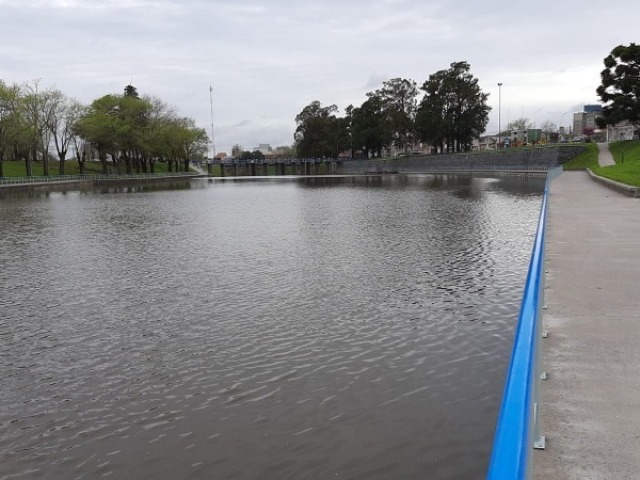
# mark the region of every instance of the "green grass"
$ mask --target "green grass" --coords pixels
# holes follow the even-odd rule
[[[587,168],[593,169],[598,166],[598,146],[594,143],[585,143],[584,145],[587,149],[586,151],[578,155],[569,161],[563,164],[564,170],[583,170]]]
[[[609,147],[616,163],[616,166],[602,167],[596,166],[591,170],[596,174],[628,185],[640,187],[640,140],[624,141],[611,143]]]
[[[19,177],[26,176],[26,167],[24,161],[9,161],[5,160],[3,163],[3,173],[5,177]],[[91,162],[87,161],[85,164],[85,174],[89,175],[102,174],[102,164],[99,162]],[[69,160],[65,162],[65,175],[80,175],[80,170],[77,161],[73,160]],[[43,164],[40,162],[32,162],[32,176],[44,176]],[[59,161],[49,161],[49,176],[57,176],[59,173]],[[167,173],[167,163],[155,163],[155,173]],[[110,169],[113,167],[109,164]],[[115,169],[114,171],[110,173],[115,173]]]
[[[597,175],[611,179],[632,186],[640,186],[640,140],[616,142],[608,145],[617,165],[605,167],[600,167],[598,163],[598,147],[595,143],[585,144],[587,150],[564,164],[564,170],[580,170],[589,168]]]

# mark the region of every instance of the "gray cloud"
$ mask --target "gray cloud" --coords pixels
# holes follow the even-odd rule
[[[311,0],[304,2],[277,0],[267,2],[244,0],[0,0],[0,62],[4,81],[21,83],[40,78],[43,85],[54,85],[67,94],[87,103],[107,93],[120,92],[131,80],[140,93],[158,96],[209,131],[210,123],[209,85],[214,89],[214,119],[217,150],[228,151],[235,142],[249,148],[260,143],[291,144],[295,127],[294,117],[313,99],[341,108],[364,101],[366,92],[376,89],[389,77],[411,78],[419,84],[454,61],[467,60],[481,87],[489,94],[493,111],[488,130],[497,130],[497,82],[502,82],[502,118],[525,116],[538,123],[549,119],[558,123],[564,112],[594,101],[603,59],[615,45],[637,41],[636,19],[640,17],[640,5],[630,0],[594,5],[574,0],[529,4],[459,0],[420,1],[416,0]]]

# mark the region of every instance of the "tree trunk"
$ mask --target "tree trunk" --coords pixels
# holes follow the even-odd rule
[[[127,175],[131,175],[132,173],[131,157],[128,152],[124,152],[124,156],[125,164],[126,169],[125,170]]]
[[[31,160],[32,160],[31,156],[33,155],[34,159],[36,158],[36,152],[34,147],[33,149],[29,150],[26,155],[25,158],[26,176],[31,177],[32,175],[32,165]]]
[[[43,172],[44,176],[49,176],[49,162],[47,149],[46,149],[43,144],[43,150],[42,154],[43,158]]]
[[[79,167],[80,175],[84,175],[85,173],[85,168],[86,152],[83,150],[81,157],[78,158],[78,163]]]
[[[111,155],[115,173],[119,175],[122,174],[121,169],[121,165],[122,163],[120,157],[116,156],[115,152]]]
[[[61,176],[65,175],[65,162],[66,152],[62,151],[64,152],[59,152],[60,163],[59,164],[59,175]]]
[[[107,173],[108,175],[107,160],[107,155],[105,151],[99,151],[98,154],[100,160],[102,165],[102,173],[106,175]]]
[[[145,155],[143,153],[140,158],[140,164],[142,173],[148,173],[147,163],[147,159]]]

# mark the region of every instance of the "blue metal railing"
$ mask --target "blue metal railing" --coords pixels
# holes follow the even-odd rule
[[[523,480],[531,477],[533,468],[532,455],[533,448],[544,448],[544,437],[540,435],[539,422],[540,415],[539,384],[544,375],[541,366],[542,312],[543,306],[545,241],[548,191],[551,180],[561,173],[562,166],[548,172],[537,229],[514,340],[513,348],[497,425],[487,479],[492,480]]]

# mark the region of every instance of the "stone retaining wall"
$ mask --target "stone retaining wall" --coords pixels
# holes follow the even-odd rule
[[[403,157],[396,159],[389,159],[349,160],[340,163],[336,173],[340,174],[393,172],[398,173],[423,173],[453,171],[519,170],[519,168],[525,171],[538,170],[548,170],[569,160],[585,150],[584,146],[540,147],[528,149],[511,149],[499,152],[475,152],[466,154],[444,155],[420,155]]]
[[[592,180],[602,184],[611,189],[619,192],[631,197],[640,198],[640,188],[624,184],[611,179],[599,176],[595,174],[589,169],[586,169]]]

